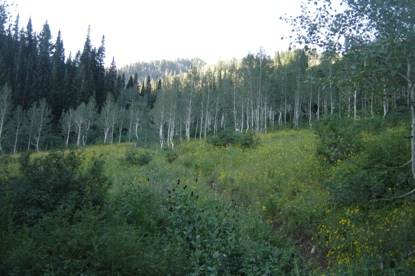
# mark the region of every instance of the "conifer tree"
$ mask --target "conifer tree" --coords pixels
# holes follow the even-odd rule
[[[65,51],[63,42],[61,38],[61,32],[59,31],[54,45],[53,46],[54,50],[51,59],[52,64],[51,65],[51,81],[52,103],[52,111],[55,118],[59,117],[64,109],[64,88],[65,66]]]
[[[51,34],[48,22],[43,25],[43,28],[39,36],[39,44],[38,48],[39,52],[39,55],[37,59],[36,72],[34,73],[33,94],[32,100],[35,101],[45,98],[50,105],[52,103],[51,86],[51,70],[52,66],[50,56],[51,58],[51,51],[53,46],[51,42]]]
[[[34,30],[33,30],[31,18],[29,18],[25,34],[26,44],[25,50],[26,54],[25,59],[26,66],[24,74],[23,90],[24,98],[24,103],[23,107],[29,108],[37,97],[33,93],[33,89],[34,75],[36,71],[37,57],[37,51],[38,53],[37,45],[37,41]]]
[[[78,105],[82,102],[87,102],[92,95],[93,97],[95,89],[94,85],[92,65],[96,54],[95,49],[93,52],[92,48],[90,36],[90,27],[88,27],[88,32],[84,46],[83,50],[79,57],[79,66],[77,70],[76,81],[75,86],[76,84],[76,104]]]
[[[91,62],[93,62],[93,67],[95,95],[97,104],[100,107],[104,104],[106,96],[107,91],[105,73],[105,66],[104,62],[105,58],[105,38],[106,37],[102,36],[101,45],[96,52],[95,60],[91,59]]]
[[[117,70],[114,58],[113,58],[110,66],[106,75],[105,74],[106,89],[108,93],[109,93],[115,97],[117,88],[116,86],[117,80]],[[104,101],[98,105],[101,109],[106,99],[104,97]]]

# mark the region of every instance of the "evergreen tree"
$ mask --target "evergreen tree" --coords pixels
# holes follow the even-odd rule
[[[130,76],[129,80],[126,86],[126,90],[127,89],[135,88],[133,87],[135,86],[133,76]]]
[[[111,64],[107,73],[105,77],[106,85],[106,90],[110,93],[114,98],[116,94],[115,90],[116,92],[117,86],[116,88],[117,78],[117,70],[114,58],[113,57]],[[104,97],[104,102],[98,104],[101,109],[106,99]]]
[[[20,34],[19,46],[17,55],[15,63],[14,77],[13,82],[14,92],[12,98],[13,103],[15,106],[20,105],[26,110],[30,105],[24,90],[24,86],[27,69],[26,45],[26,38],[23,31]]]
[[[38,48],[39,50],[39,55],[37,61],[36,71],[34,75],[33,91],[33,95],[32,100],[35,101],[45,98],[48,104],[52,104],[51,85],[51,70],[52,66],[51,61],[51,52],[53,46],[51,42],[51,34],[49,26],[47,22],[43,26],[43,28],[39,36],[39,44]]]
[[[63,96],[62,100],[64,105],[63,110],[76,109],[77,105],[77,90],[78,86],[76,85],[77,69],[78,69],[77,65],[76,60],[72,60],[72,57],[70,53],[69,56],[66,61],[65,64],[65,70],[63,84]]]
[[[26,65],[26,72],[24,72],[25,76],[24,85],[23,87],[24,91],[24,100],[23,107],[27,108],[32,105],[35,101],[33,100],[37,98],[33,93],[33,89],[34,75],[36,71],[37,57],[37,53],[38,51],[37,46],[37,42],[35,34],[33,30],[31,18],[29,18],[25,34],[26,42],[26,61],[25,59]]]
[[[98,49],[96,53],[96,56],[94,60],[91,59],[91,62],[93,62],[94,82],[96,102],[98,106],[99,107],[100,107],[104,104],[107,91],[105,73],[105,66],[104,62],[105,58],[105,37],[103,36],[102,38],[101,45]]]
[[[90,27],[88,27],[88,32],[82,53],[80,55],[79,63],[79,67],[77,71],[76,84],[76,94],[77,92],[76,101],[77,106],[82,102],[87,102],[91,96],[93,96],[95,91],[93,75],[92,65],[95,60],[96,51],[93,52],[90,37]]]
[[[66,101],[64,85],[66,68],[65,67],[65,51],[62,39],[61,38],[61,32],[59,31],[56,41],[54,45],[54,50],[52,55],[51,74],[51,104],[52,112],[54,119],[54,123],[56,127],[60,117],[60,116],[65,108]]]

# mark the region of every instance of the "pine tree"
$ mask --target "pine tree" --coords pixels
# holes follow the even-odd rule
[[[51,34],[48,22],[43,25],[43,28],[39,36],[39,45],[38,47],[39,51],[39,55],[37,61],[36,71],[34,75],[33,91],[33,95],[32,100],[35,101],[45,98],[49,105],[53,102],[51,92],[51,70],[52,66],[51,61],[51,51],[53,46],[51,42]]]
[[[109,93],[115,97],[116,86],[117,78],[117,70],[114,58],[113,57],[111,64],[107,73],[105,77],[106,87],[106,89],[108,92]],[[99,104],[99,106],[101,109],[103,105],[106,100],[106,98],[105,97],[103,102]]]
[[[75,86],[76,84],[76,104],[78,105],[82,102],[87,102],[91,96],[93,96],[95,91],[94,84],[92,65],[95,60],[96,51],[93,51],[92,49],[90,37],[90,27],[88,27],[88,32],[82,53],[80,54],[79,61],[79,66],[77,72],[76,81]]]
[[[102,38],[101,45],[98,49],[94,60],[91,59],[91,62],[93,62],[94,85],[95,89],[95,93],[96,101],[98,106],[102,106],[104,104],[106,96],[107,91],[105,73],[105,66],[104,62],[105,58],[105,37],[103,36]]]
[[[63,88],[63,98],[62,100],[64,104],[63,110],[76,109],[77,105],[77,90],[78,86],[76,85],[77,69],[77,60],[73,60],[71,54],[69,54],[69,56],[66,61],[65,64],[65,68]]]
[[[129,80],[126,86],[126,89],[130,89],[135,87],[133,76],[130,76]]]
[[[51,104],[52,112],[54,119],[54,123],[56,127],[62,113],[65,109],[65,92],[64,88],[65,74],[66,69],[65,66],[65,51],[63,43],[61,39],[61,32],[59,31],[56,41],[54,45],[54,51],[52,55],[51,74]]]
[[[26,65],[26,72],[24,72],[25,76],[24,85],[23,87],[24,91],[24,103],[23,107],[29,108],[29,107],[34,101],[36,97],[33,93],[33,89],[34,75],[36,71],[36,67],[37,61],[36,63],[38,49],[37,48],[37,42],[35,34],[33,30],[31,18],[30,17],[28,22],[25,34],[26,42],[26,61],[25,59]]]

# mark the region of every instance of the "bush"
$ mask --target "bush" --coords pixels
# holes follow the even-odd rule
[[[206,274],[234,274],[241,268],[240,263],[243,252],[240,251],[239,241],[242,227],[239,224],[239,213],[234,205],[225,206],[218,201],[215,201],[208,205],[202,205],[199,200],[199,195],[183,186],[178,181],[177,185],[168,191],[168,203],[167,207],[169,211],[168,222],[165,228],[167,239],[176,241],[176,247],[182,248],[188,254],[187,258],[188,262],[187,267],[194,273],[201,272]]]
[[[1,222],[0,248],[5,249],[0,252],[0,274],[4,275],[27,274],[35,275],[47,273],[54,274],[66,274],[77,273],[87,270],[87,266],[94,247],[97,243],[93,244],[94,235],[100,236],[101,223],[106,219],[107,213],[103,212],[107,206],[107,192],[110,186],[110,182],[103,172],[103,161],[97,157],[93,157],[88,162],[81,151],[73,151],[65,152],[61,151],[48,154],[43,157],[33,158],[27,153],[20,156],[19,160],[20,170],[18,176],[8,176],[0,178]]]
[[[358,204],[362,205],[367,204],[368,200],[372,200],[387,197],[392,197],[409,191],[412,187],[413,180],[408,160],[410,160],[410,143],[405,137],[408,135],[406,127],[400,127],[395,125],[393,129],[384,129],[380,131],[377,120],[369,120],[363,119],[356,123],[352,123],[348,125],[339,126],[340,129],[339,134],[329,134],[322,137],[319,143],[320,149],[325,144],[327,145],[328,137],[335,135],[345,137],[337,146],[339,155],[336,156],[337,160],[333,159],[327,160],[329,155],[326,154],[334,152],[326,150],[323,154],[326,160],[333,164],[336,164],[337,168],[332,170],[332,176],[323,182],[330,192],[332,199],[336,202],[348,205],[353,204]],[[346,146],[353,143],[359,147]],[[354,139],[351,135],[358,137]],[[349,152],[349,148],[354,150]]]
[[[125,157],[124,159],[128,164],[142,166],[149,164],[152,159],[152,158],[151,154],[147,151],[142,149],[136,149],[132,148],[125,153]]]
[[[170,163],[173,163],[179,156],[179,154],[174,150],[167,150],[166,157],[167,157],[167,161]]]
[[[91,206],[101,207],[105,204],[107,191],[110,185],[108,178],[103,173],[103,161],[97,158],[93,158],[90,164],[86,164],[85,159],[81,151],[71,151],[66,153],[62,151],[51,153],[44,157],[36,158],[30,161],[30,153],[22,154],[19,159],[20,167],[20,174],[11,181],[13,197],[13,203],[16,209],[16,214],[15,218],[22,223],[34,224],[42,215],[60,209],[70,208],[73,211],[81,209],[86,205]]]
[[[257,142],[256,136],[251,132],[241,133],[236,132],[229,130],[223,130],[218,133],[217,136],[211,136],[206,139],[207,143],[217,147],[226,147],[232,145],[241,146],[239,147],[245,148],[249,148],[255,146]]]
[[[332,116],[322,119],[316,124],[314,129],[319,138],[317,146],[317,153],[322,156],[324,161],[330,164],[334,164],[339,161],[344,160],[351,156],[351,155],[359,153],[363,147],[359,131],[355,128],[353,128],[353,121],[350,121]]]

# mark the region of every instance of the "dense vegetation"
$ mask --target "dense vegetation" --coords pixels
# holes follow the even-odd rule
[[[336,274],[410,275],[415,272],[415,246],[414,220],[415,203],[412,197],[395,198],[411,189],[413,182],[409,166],[392,167],[407,161],[410,156],[405,137],[407,122],[398,115],[394,118],[364,119],[344,125],[336,118],[321,121],[315,131],[307,130],[284,130],[255,136],[256,143],[249,147],[243,147],[239,144],[215,145],[199,140],[177,145],[174,151],[162,151],[155,145],[145,150],[130,144],[92,146],[83,150],[53,152],[46,154],[23,154],[18,157],[3,156],[1,160],[1,207],[0,266],[1,274],[114,274],[159,275],[210,274],[223,275]],[[324,139],[322,133],[331,131],[354,133],[342,139]],[[397,143],[407,146],[403,148],[396,147]]]
[[[342,0],[343,9],[334,9],[330,1],[310,1],[302,6],[302,15],[285,19],[296,31],[293,42],[306,46],[276,53],[272,59],[262,49],[239,60],[222,61],[214,65],[205,65],[200,59],[136,63],[118,72],[114,61],[109,68],[104,68],[105,42],[98,48],[92,48],[89,32],[82,52],[66,59],[60,34],[52,44],[48,23],[38,35],[28,22],[26,29],[20,29],[18,18],[11,23],[5,1],[0,4],[0,246],[0,274],[39,274],[228,275],[333,274],[410,275],[415,273],[414,195],[415,147],[414,25],[415,1]],[[137,68],[152,68],[156,71],[146,71]]]

